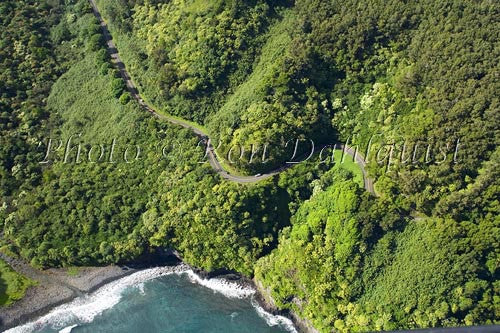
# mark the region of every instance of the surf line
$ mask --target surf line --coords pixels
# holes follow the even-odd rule
[[[270,326],[280,325],[291,333],[297,332],[291,320],[285,317],[266,312],[257,302],[254,297],[256,290],[248,286],[243,286],[238,283],[215,277],[210,279],[202,278],[187,265],[181,264],[176,266],[159,267],[142,270],[109,283],[90,294],[76,298],[70,302],[56,307],[47,314],[31,322],[13,328],[6,331],[8,333],[26,333],[47,328],[51,328],[63,333],[70,333],[73,328],[78,327],[78,323],[83,324],[92,322],[98,315],[118,304],[122,298],[122,292],[128,288],[143,288],[144,283],[160,277],[175,274],[180,276],[185,275],[191,282],[212,290],[229,298],[249,298],[258,315]]]

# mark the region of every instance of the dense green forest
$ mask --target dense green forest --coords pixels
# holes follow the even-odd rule
[[[161,112],[191,120],[207,128],[212,139],[221,143],[220,157],[234,145],[270,144],[272,154],[269,162],[249,164],[242,158],[231,167],[243,173],[268,171],[291,157],[283,146],[289,139],[311,139],[318,143],[348,142],[366,155],[368,173],[375,181],[377,197],[362,189],[362,173],[352,164],[305,162],[257,184],[241,185],[221,179],[203,159],[204,152],[193,132],[151,117],[126,91],[123,80],[111,64],[98,23],[87,0],[5,1],[0,4],[1,43],[0,54],[0,250],[15,253],[40,268],[124,263],[158,247],[176,248],[186,262],[209,271],[224,267],[255,278],[267,288],[279,309],[292,310],[322,332],[386,330],[408,328],[500,323],[499,123],[498,82],[500,7],[494,1],[339,1],[299,0],[295,1],[97,0],[122,58],[144,99]],[[46,159],[47,144],[62,145]]]
[[[289,204],[305,199],[311,191],[308,182],[328,169],[328,165],[313,169],[304,165],[280,177],[252,186],[234,184],[219,179],[207,163],[201,165],[204,151],[198,147],[198,139],[189,131],[157,121],[141,109],[135,101],[125,97],[123,83],[112,66],[103,45],[98,25],[86,0],[74,4],[40,8],[28,1],[9,5],[30,20],[31,15],[37,18],[41,36],[45,36],[47,48],[53,53],[50,59],[59,65],[41,67],[53,74],[55,82],[39,98],[37,109],[25,111],[24,116],[42,114],[35,122],[41,129],[33,129],[14,112],[4,114],[19,123],[7,123],[3,139],[11,137],[20,141],[2,146],[11,148],[13,157],[3,157],[5,173],[3,190],[2,227],[6,247],[22,256],[38,267],[102,264],[130,260],[152,247],[163,246],[172,247],[181,252],[188,262],[207,269],[230,268],[251,275],[255,260],[275,246],[278,231],[289,222]],[[15,65],[8,63],[12,77],[3,81],[22,79],[15,76],[22,74],[25,57]],[[21,89],[4,95],[4,103],[17,107],[13,101],[25,92]],[[63,147],[45,158],[49,138],[53,139],[53,146],[62,139]],[[124,161],[125,148],[131,150],[132,164]],[[110,163],[109,154],[115,138],[114,163]],[[99,161],[100,145],[104,146],[105,156]],[[136,146],[141,147],[141,156],[135,161]],[[14,29],[16,22],[6,21],[6,26]],[[37,136],[22,132],[24,128],[35,132]],[[65,146],[71,137],[67,156]],[[78,159],[78,144],[82,151]],[[56,17],[46,16],[49,11]],[[44,159],[51,163],[40,164]]]

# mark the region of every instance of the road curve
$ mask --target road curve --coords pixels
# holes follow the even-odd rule
[[[208,134],[186,121],[176,118],[160,114],[151,107],[142,99],[125,66],[119,55],[118,51],[107,26],[94,0],[89,0],[94,13],[100,24],[107,47],[109,53],[113,63],[119,71],[126,84],[127,89],[133,98],[137,100],[140,105],[147,111],[157,118],[162,119],[191,130],[199,137],[203,140],[208,142]],[[254,183],[271,177],[282,172],[294,164],[286,164],[279,168],[269,172],[255,176],[243,176],[231,174],[224,169],[217,158],[213,147],[209,147],[207,151],[207,158],[212,168],[223,178],[227,180],[239,183]],[[365,170],[366,162],[353,148],[340,144],[336,144],[335,149],[343,150],[345,154],[350,155],[361,168],[363,175],[365,189],[374,194],[373,180],[368,177]]]

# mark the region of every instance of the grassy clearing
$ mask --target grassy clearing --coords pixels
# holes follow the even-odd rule
[[[135,101],[125,105],[121,104],[118,99],[113,97],[110,83],[113,78],[112,74],[101,75],[96,65],[95,54],[89,53],[86,57],[75,65],[57,81],[52,90],[47,103],[48,107],[59,114],[63,120],[63,124],[60,128],[62,136],[66,138],[72,135],[82,134],[82,139],[86,141],[105,140],[122,137],[124,133],[124,129],[128,129],[133,132],[137,118],[137,113],[133,110]],[[96,91],[101,92],[96,95]]]
[[[69,267],[67,270],[67,275],[73,277],[79,276],[78,275],[80,271],[80,268],[78,267]]]
[[[36,285],[36,282],[25,277],[19,274],[12,269],[7,263],[0,259],[0,306],[7,306],[22,298],[25,294],[26,290],[30,287]]]
[[[350,155],[346,155],[343,162],[342,159],[343,154],[341,150],[335,150],[334,154],[334,158],[335,164],[334,168],[341,168],[346,170],[352,173],[354,177],[353,179],[359,186],[364,187],[364,180],[363,173],[361,167],[357,163],[353,161],[353,159]]]

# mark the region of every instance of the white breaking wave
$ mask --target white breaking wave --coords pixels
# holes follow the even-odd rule
[[[145,292],[144,286],[144,282],[141,282],[141,283],[137,285],[138,290],[139,288],[139,292],[143,297],[146,293]]]
[[[255,290],[251,288],[241,286],[237,283],[228,281],[220,278],[205,279],[200,277],[195,273],[191,270],[187,270],[186,273],[192,282],[213,290],[220,293],[229,298],[245,298],[255,294]]]
[[[73,325],[68,327],[67,327],[59,331],[59,333],[69,333],[71,332],[73,328],[77,327],[79,325]]]
[[[161,267],[142,270],[105,285],[94,292],[88,295],[76,298],[71,302],[58,306],[45,315],[36,320],[20,326],[7,330],[6,333],[28,333],[48,327],[58,330],[62,333],[70,333],[77,325],[67,326],[76,322],[81,323],[89,323],[93,321],[95,317],[99,315],[104,311],[111,308],[120,302],[124,290],[131,287],[139,288],[140,293],[144,292],[144,282],[152,280],[164,276],[175,274],[179,275],[186,274],[191,282],[201,285],[214,291],[220,293],[229,298],[248,298],[255,294],[255,290],[249,287],[244,287],[237,283],[218,278],[206,279],[200,277],[188,266],[183,264],[173,267]],[[295,329],[291,320],[281,316],[276,316],[268,313],[252,299],[252,304],[256,309],[257,313],[266,321],[269,326],[281,325],[291,332],[297,332]]]
[[[43,316],[35,321],[11,329],[5,332],[12,333],[26,333],[41,329],[49,326],[55,329],[62,329],[66,327],[71,323],[77,322],[88,323],[93,321],[96,316],[118,304],[122,296],[122,292],[129,287],[135,287],[146,281],[170,274],[181,273],[189,270],[188,266],[184,265],[180,265],[175,267],[160,267],[139,271],[130,275],[105,285],[90,295],[79,297],[70,302],[57,307],[50,311],[47,315]]]
[[[269,326],[274,326],[279,325],[281,326],[290,332],[294,333],[298,333],[291,319],[278,315],[274,315],[264,310],[256,301],[252,299],[252,304],[261,318],[263,318]]]

